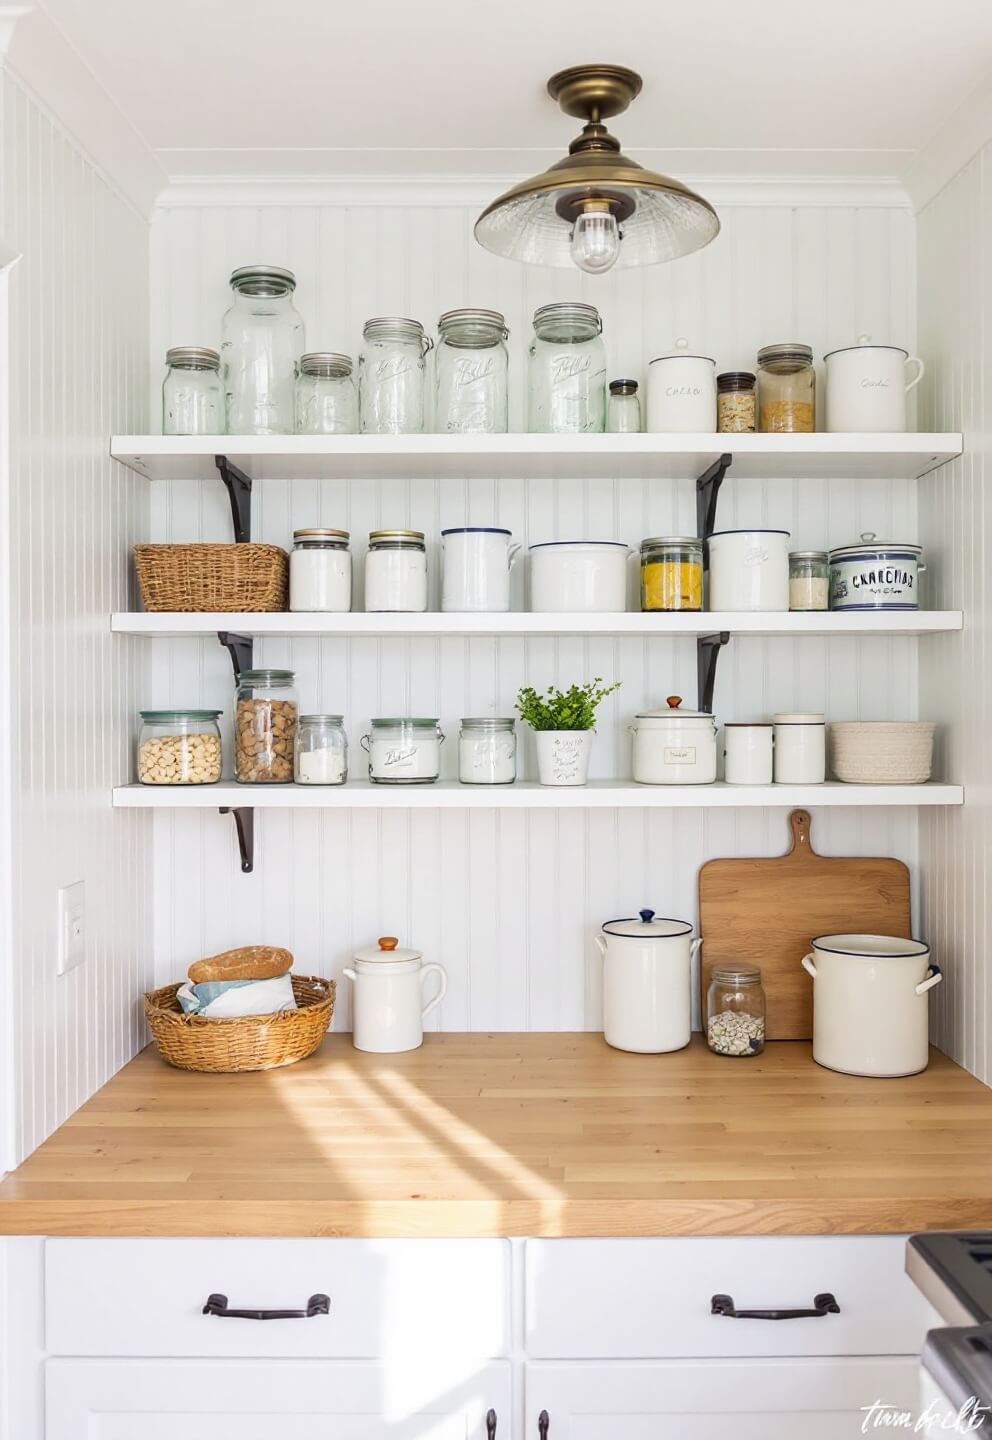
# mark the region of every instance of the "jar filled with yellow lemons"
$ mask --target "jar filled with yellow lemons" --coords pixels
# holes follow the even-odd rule
[[[645,612],[668,611],[702,611],[703,542],[696,537],[653,537],[642,541],[640,557],[641,593],[641,610]]]

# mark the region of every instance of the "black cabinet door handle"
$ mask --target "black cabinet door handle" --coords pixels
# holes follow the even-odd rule
[[[217,1293],[210,1294],[200,1313],[221,1318],[235,1318],[255,1320],[265,1320],[307,1318],[329,1314],[330,1297],[325,1294],[315,1294],[310,1297],[304,1309],[232,1309],[228,1307],[228,1296]]]
[[[495,1440],[497,1428],[497,1414],[494,1408],[490,1408],[487,1413],[485,1419],[487,1436],[487,1440]]]
[[[724,1316],[728,1318],[771,1320],[781,1320],[805,1318],[814,1318],[840,1313],[840,1307],[832,1293],[826,1292],[815,1295],[812,1308],[737,1310],[731,1296],[724,1294],[713,1295],[711,1299],[711,1314]]]
[[[547,1410],[542,1410],[539,1415],[538,1420],[538,1428],[540,1440],[547,1440],[550,1422]]]

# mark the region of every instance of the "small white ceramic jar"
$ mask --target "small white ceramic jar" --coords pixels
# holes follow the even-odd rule
[[[510,567],[521,546],[511,542],[511,531],[495,527],[455,527],[442,530],[442,612],[507,612],[510,607]]]
[[[717,427],[717,391],[715,362],[711,358],[689,353],[688,341],[681,337],[676,342],[673,351],[652,360],[649,365],[647,411],[647,428],[649,432],[662,433],[715,432]]]
[[[824,782],[826,770],[826,731],[824,714],[812,713],[784,713],[773,716],[774,738],[774,782],[781,784],[820,784]]]
[[[858,432],[883,433],[904,432],[907,427],[907,394],[921,382],[925,372],[923,360],[898,347],[872,344],[870,335],[860,335],[856,345],[831,352],[824,357],[826,372],[826,431],[831,432]],[[915,367],[915,373],[907,380],[907,367]]]
[[[290,558],[290,611],[316,613],[347,613],[351,610],[352,588],[352,568],[349,547],[349,531],[322,528],[308,528],[294,530],[294,548]]]
[[[445,738],[436,718],[402,717],[372,718],[370,732],[361,738],[361,744],[369,756],[369,779],[376,784],[423,784],[436,782],[440,773],[440,746]]]
[[[632,727],[632,778],[637,783],[655,785],[709,784],[715,781],[717,764],[716,723],[709,712],[681,710],[681,696],[668,696],[668,710],[636,714]]]
[[[369,533],[369,548],[365,564],[365,611],[370,612],[424,612],[427,608],[427,570],[426,549],[423,532],[409,530],[378,530]]]
[[[631,549],[620,541],[553,541],[530,546],[530,611],[535,612],[592,613],[621,613],[626,610],[627,588],[627,562]]]
[[[727,784],[754,785],[765,785],[773,783],[773,725],[769,722],[728,722],[724,729],[724,777]]]
[[[603,1001],[604,1039],[613,1047],[637,1053],[663,1053],[683,1049],[691,1040],[692,960],[702,942],[698,939],[690,941],[693,925],[686,921],[656,917],[651,909],[640,910],[640,918],[609,920],[594,940],[603,958]]]
[[[462,719],[459,740],[459,779],[462,784],[485,785],[505,785],[514,783],[516,776],[516,741],[515,722],[512,717],[468,717]]]
[[[709,609],[718,612],[776,612],[789,610],[789,532],[782,530],[735,530],[713,533],[709,539]]]
[[[423,964],[422,952],[399,947],[396,937],[380,937],[376,947],[361,948],[355,955],[353,968],[345,968],[343,973],[354,985],[352,1042],[356,1049],[376,1053],[399,1053],[419,1048],[423,1041],[423,1020],[443,998],[447,985],[446,971],[437,963]],[[423,983],[432,973],[439,976],[438,990],[425,1005],[423,997]]]

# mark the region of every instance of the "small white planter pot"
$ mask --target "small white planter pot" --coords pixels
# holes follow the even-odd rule
[[[556,786],[581,786],[587,783],[590,756],[594,731],[590,730],[575,731],[534,731],[537,748],[539,782],[543,785]]]

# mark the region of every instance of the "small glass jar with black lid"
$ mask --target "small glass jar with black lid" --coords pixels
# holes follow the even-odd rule
[[[706,1000],[706,1035],[709,1048],[716,1054],[738,1057],[758,1055],[764,1049],[766,1008],[760,968],[745,964],[729,964],[712,968]]]
[[[631,379],[613,379],[609,384],[609,392],[607,404],[606,431],[610,433],[640,433],[642,428],[641,409],[637,382]]]
[[[722,372],[717,378],[717,428],[719,433],[753,433],[756,427],[756,377],[752,372]]]

